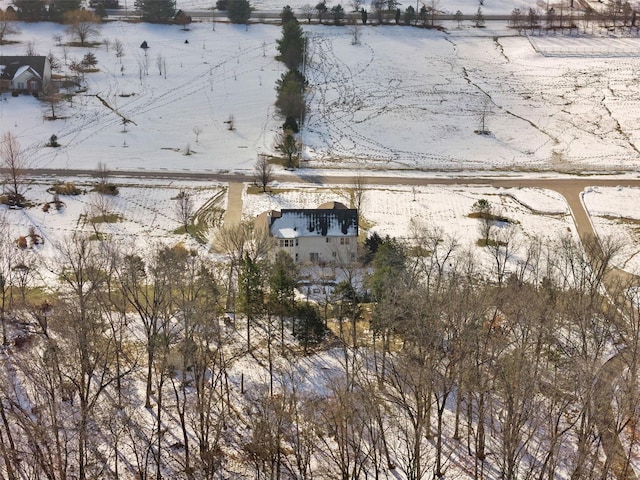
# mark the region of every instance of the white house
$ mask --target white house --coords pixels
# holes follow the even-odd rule
[[[322,205],[316,209],[284,209],[280,211],[270,211],[260,217],[265,217],[270,235],[275,239],[276,251],[281,250],[286,251],[296,263],[306,263],[323,264],[338,263],[342,264],[353,262],[357,257],[358,223],[358,214],[357,209],[350,209],[338,202],[332,202]]]
[[[13,91],[34,93],[42,93],[46,91],[51,81],[51,67],[49,59],[45,56],[0,56],[0,91]]]

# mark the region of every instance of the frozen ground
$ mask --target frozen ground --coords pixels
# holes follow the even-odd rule
[[[526,37],[511,36],[502,23],[483,29],[451,26],[449,33],[394,26],[362,28],[362,44],[352,46],[348,27],[305,26],[309,40],[307,66],[309,111],[302,134],[308,167],[348,168],[356,164],[369,168],[446,170],[491,169],[635,170],[639,167],[640,108],[639,57],[557,58],[537,54]],[[20,43],[0,47],[2,55],[23,54],[31,41],[40,54],[53,53],[63,61],[80,60],[88,50],[97,55],[100,72],[86,74],[87,89],[56,108],[61,120],[45,121],[48,104],[28,96],[14,98],[5,94],[0,101],[0,130],[15,133],[34,168],[92,168],[101,160],[115,169],[226,171],[252,169],[258,154],[273,153],[274,135],[282,121],[273,110],[275,80],[283,73],[283,65],[275,61],[275,41],[280,35],[280,27],[263,25],[242,26],[195,24],[186,32],[178,27],[114,22],[102,27],[102,39],[113,43],[117,38],[125,45],[121,64],[112,45],[89,48],[55,46],[54,35],[64,35],[63,26],[48,24],[21,25],[22,33],[14,38]],[[557,37],[535,40],[548,49],[574,45],[577,39]],[[597,39],[602,49],[619,49],[620,39]],[[101,102],[97,95],[132,122],[124,133],[121,118]],[[63,146],[57,149],[43,147],[53,133]],[[624,39],[626,48],[640,50],[640,39]],[[483,111],[488,134],[478,136]],[[139,46],[144,39],[150,44],[146,54]],[[227,130],[229,118],[234,117],[235,131]],[[166,74],[159,74],[158,62],[166,66]]]
[[[125,244],[132,244],[139,251],[160,244],[182,243],[191,248],[207,251],[208,247],[198,244],[193,237],[178,232],[181,226],[177,210],[177,195],[182,189],[193,199],[193,210],[196,215],[196,223],[200,212],[204,215],[217,207],[221,210],[226,207],[226,188],[209,182],[146,181],[142,183],[134,181],[128,183],[118,178],[119,192],[117,196],[105,196],[91,192],[94,183],[88,178],[69,178],[65,180],[71,182],[85,192],[79,195],[59,195],[64,207],[57,211],[52,203],[47,211],[43,210],[44,205],[54,199],[49,190],[54,185],[52,181],[40,180],[31,183],[25,195],[31,203],[30,207],[19,210],[1,208],[0,214],[8,226],[11,238],[16,240],[22,236],[27,236],[32,230],[45,240],[43,244],[32,249],[30,253],[37,257],[37,263],[49,264],[55,261],[59,247],[75,232],[83,232],[89,236],[99,234]],[[93,217],[99,216],[103,211],[116,220],[109,223],[89,221]],[[36,283],[48,283],[47,268],[42,268],[41,273],[45,277]]]

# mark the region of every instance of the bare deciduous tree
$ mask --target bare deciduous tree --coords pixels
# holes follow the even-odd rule
[[[263,192],[266,192],[269,184],[273,181],[273,168],[267,157],[260,155],[254,167],[254,182],[257,186],[261,187]]]
[[[124,46],[121,40],[117,38],[113,42],[114,46],[115,54],[118,59],[121,64],[122,62],[122,57],[125,55],[124,50]]]
[[[20,32],[15,23],[17,20],[17,15],[13,12],[9,10],[4,11],[0,10],[0,45],[5,44],[7,36],[16,34]]]
[[[67,25],[67,33],[73,38],[77,39],[81,46],[85,46],[86,42],[91,38],[99,35],[100,31],[99,27],[100,17],[94,13],[88,10],[76,10],[65,13],[64,17],[64,21]]]
[[[180,222],[186,233],[188,233],[189,227],[194,211],[194,204],[192,196],[188,191],[181,189],[176,197],[175,211],[176,219]]]
[[[351,36],[351,45],[360,45],[360,40],[362,32],[362,28],[358,20],[361,15],[360,14],[350,13],[347,18],[348,30]]]
[[[10,131],[3,135],[0,145],[0,158],[2,162],[2,166],[6,169],[5,178],[5,190],[8,196],[8,204],[14,206],[22,206],[24,202],[24,197],[22,191],[22,179],[26,165],[26,159],[21,149],[17,139]]]
[[[195,136],[195,140],[197,144],[199,141],[199,136],[202,132],[202,127],[198,126],[194,126],[192,130]]]

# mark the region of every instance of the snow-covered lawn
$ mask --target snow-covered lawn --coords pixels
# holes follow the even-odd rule
[[[55,112],[64,120],[44,121],[48,104],[28,96],[14,97],[4,94],[0,103],[0,119],[3,131],[13,132],[30,158],[30,165],[37,168],[94,168],[99,160],[114,168],[128,169],[215,170],[251,169],[258,153],[271,151],[274,132],[280,122],[274,115],[275,82],[283,70],[282,64],[275,61],[275,39],[280,31],[274,27],[255,24],[247,32],[243,26],[219,25],[214,33],[209,25],[200,24],[185,33],[179,27],[115,22],[102,26],[102,40],[109,40],[111,45],[108,51],[104,44],[98,48],[60,47],[54,44],[51,37],[64,34],[63,26],[52,24],[21,25],[20,44],[2,46],[2,55],[23,54],[28,41],[32,41],[38,54],[52,52],[62,61],[81,60],[87,51],[96,55],[100,72],[86,74],[87,91],[74,95],[72,104],[64,101]],[[131,122],[124,131],[121,117],[105,106],[96,94]],[[124,53],[121,64],[112,43],[118,40],[123,43]],[[53,133],[62,147],[56,149],[44,147]],[[146,52],[139,46],[146,40],[150,48]],[[235,130],[229,130],[228,121],[233,117]],[[159,74],[158,64],[162,65],[163,75]]]
[[[10,238],[17,241],[19,237],[28,236],[32,231],[44,239],[44,243],[32,249],[37,264],[49,265],[55,260],[60,247],[75,232],[83,232],[89,236],[99,234],[128,245],[134,245],[139,252],[162,243],[170,245],[182,243],[191,248],[207,251],[208,247],[200,244],[191,236],[181,233],[176,197],[181,190],[185,191],[192,200],[196,222],[200,219],[198,213],[205,210],[204,216],[218,208],[220,212],[226,207],[226,188],[209,182],[187,182],[133,181],[128,183],[121,178],[117,179],[119,193],[115,196],[101,195],[91,191],[93,187],[92,181],[86,178],[68,178],[85,193],[78,195],[59,195],[63,205],[59,211],[51,202],[48,211],[43,210],[44,204],[53,201],[53,194],[49,190],[54,182],[40,179],[31,183],[25,195],[32,206],[18,210],[2,208],[0,214],[8,227]],[[91,218],[100,217],[103,213],[107,214],[108,222],[92,222]],[[46,283],[50,280],[45,267],[39,272],[45,276],[37,283]]]
[[[576,239],[575,230],[565,201],[559,194],[547,190],[527,188],[500,189],[476,186],[434,186],[424,187],[392,186],[381,186],[366,191],[362,212],[365,222],[371,226],[370,231],[381,235],[402,238],[411,241],[413,225],[432,230],[439,229],[446,235],[456,239],[460,250],[471,249],[478,260],[490,269],[492,261],[487,249],[477,246],[477,241],[480,237],[479,220],[469,217],[474,203],[481,198],[488,199],[495,211],[511,220],[515,235],[514,240],[515,254],[511,261],[511,268],[518,262],[529,242],[534,238],[550,241],[569,235]],[[281,184],[270,194],[244,194],[244,215],[249,218],[269,209],[294,208],[314,208],[328,201],[339,201],[349,206],[350,202],[349,186],[333,186],[313,187],[301,185]]]

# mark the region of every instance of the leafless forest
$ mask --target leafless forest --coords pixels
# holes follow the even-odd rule
[[[561,479],[588,480],[634,478],[629,465],[635,451],[639,401],[637,379],[640,318],[634,290],[626,288],[626,277],[610,267],[616,248],[612,241],[582,246],[567,238],[553,243],[531,240],[515,271],[505,271],[505,261],[512,255],[509,237],[486,237],[496,263],[490,268],[480,268],[471,254],[438,232],[418,230],[411,246],[387,238],[363,254],[362,265],[334,267],[342,280],[317,302],[294,299],[294,287],[301,274],[287,257],[267,261],[268,240],[246,224],[221,230],[216,240],[217,256],[205,256],[178,246],[158,246],[148,253],[100,237],[72,236],[61,246],[59,259],[46,265],[28,251],[16,250],[15,239],[3,238],[0,246],[3,338],[1,379],[0,476],[7,479],[212,479],[235,478],[276,479]],[[46,272],[51,289],[33,288],[36,272]]]

